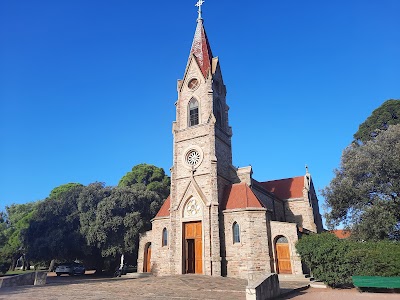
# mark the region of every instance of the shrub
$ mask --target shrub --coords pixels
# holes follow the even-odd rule
[[[351,276],[355,275],[366,276],[400,276],[400,242],[394,242],[385,241],[375,242],[359,242],[347,240],[341,240],[331,233],[322,233],[305,236],[297,242],[296,248],[301,257],[303,262],[309,267],[314,277],[334,287],[352,284]]]
[[[9,269],[11,264],[9,263],[11,262],[1,259],[0,260],[0,274],[5,274]]]

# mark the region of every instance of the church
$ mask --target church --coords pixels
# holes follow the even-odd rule
[[[218,57],[213,56],[203,23],[201,8],[204,1],[200,0],[197,5],[199,9],[196,28],[188,61],[183,78],[177,85],[178,99],[176,103],[176,120],[172,123],[173,139],[173,165],[171,169],[171,184],[170,195],[152,221],[152,229],[140,236],[138,258],[138,272],[149,272],[157,276],[192,273],[214,276],[227,276],[247,279],[262,273],[303,274],[303,266],[295,248],[296,241],[304,234],[311,232],[321,232],[323,228],[316,194],[311,176],[306,167],[305,175],[270,181],[259,181],[253,178],[253,171],[251,166],[237,168],[232,165],[232,129],[229,123],[229,107],[226,101],[226,90]]]

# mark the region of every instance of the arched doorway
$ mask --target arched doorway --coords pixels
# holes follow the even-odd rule
[[[291,261],[289,245],[288,240],[285,236],[281,236],[276,239],[275,247],[276,251],[277,269],[277,273],[282,274],[292,274]]]
[[[145,246],[144,255],[143,272],[151,272],[151,243],[147,243]]]

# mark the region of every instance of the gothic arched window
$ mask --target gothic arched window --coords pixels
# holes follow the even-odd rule
[[[189,126],[199,125],[199,105],[197,100],[193,98],[193,99],[190,100],[189,105]]]
[[[164,228],[162,232],[162,246],[167,246],[168,244],[168,233],[166,228]]]
[[[234,222],[233,225],[233,243],[240,243],[240,231],[239,224],[236,222]]]

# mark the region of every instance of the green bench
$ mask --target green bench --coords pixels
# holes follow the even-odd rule
[[[396,289],[400,289],[400,277],[390,277],[370,276],[352,276],[353,285],[358,288],[360,289],[371,288],[375,288]]]

